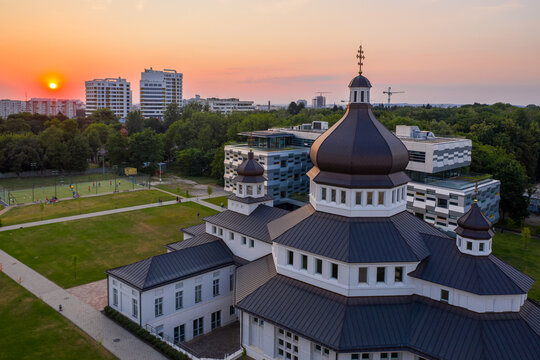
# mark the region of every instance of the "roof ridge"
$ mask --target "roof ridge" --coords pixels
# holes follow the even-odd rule
[[[519,275],[524,276],[530,279],[534,284],[535,280],[533,278],[526,274],[515,268],[511,265],[507,263],[500,259],[492,253],[487,256],[488,260],[492,262],[507,278],[519,288],[527,294],[530,289],[531,286],[532,288],[532,284],[526,289],[521,286],[521,284],[517,283],[507,272],[506,270],[501,267],[501,263],[518,273]],[[494,262],[493,259],[497,259]]]

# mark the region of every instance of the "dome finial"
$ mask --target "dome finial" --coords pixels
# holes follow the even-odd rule
[[[359,70],[359,74],[362,74],[362,70],[363,60],[365,59],[364,52],[362,48],[362,44],[361,46],[360,44],[358,52],[356,56],[356,57],[359,61],[358,60]]]
[[[475,198],[474,202],[477,203],[478,201],[478,183],[476,180],[475,187]]]

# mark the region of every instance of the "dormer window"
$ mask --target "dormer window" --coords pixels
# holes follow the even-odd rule
[[[357,205],[361,205],[362,199],[362,192],[356,192],[355,197],[355,204]]]
[[[327,193],[326,195],[327,191],[327,190],[324,186],[321,190],[321,199],[325,201],[326,201]]]
[[[367,192],[367,205],[372,205],[373,203],[373,192]]]
[[[472,251],[473,247],[473,245],[471,241],[467,241],[466,248],[468,250]]]
[[[480,252],[484,252],[485,245],[484,243],[480,243],[479,246],[479,250]]]
[[[364,91],[361,91],[361,102],[364,102]]]
[[[380,191],[382,192],[379,192],[378,197],[378,204],[380,205],[384,205],[384,194],[385,196],[384,192]]]
[[[338,264],[332,263],[331,266],[331,278],[336,279],[338,279]]]
[[[395,281],[396,283],[400,283],[403,282],[403,267],[399,266],[401,267],[395,267]]]
[[[331,191],[331,200],[332,202],[336,202],[336,191],[337,190],[333,189]]]
[[[440,300],[446,302],[450,301],[449,300],[449,291],[447,290],[441,289]]]
[[[342,204],[345,204],[346,202],[346,192],[342,190],[341,193],[341,199],[340,199]]]
[[[247,185],[246,187],[246,191],[247,195],[253,195],[253,187],[251,185]]]
[[[358,279],[359,283],[363,284],[367,284],[367,268],[365,267],[360,267],[359,270],[359,275]]]
[[[384,283],[385,281],[385,276],[386,270],[385,272],[385,267],[377,267],[377,278],[376,276],[377,283]]]

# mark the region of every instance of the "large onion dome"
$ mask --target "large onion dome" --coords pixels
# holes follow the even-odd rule
[[[233,180],[237,182],[250,183],[254,183],[263,182],[266,180],[263,176],[264,172],[264,168],[254,159],[254,155],[252,151],[249,151],[248,155],[248,159],[244,161],[238,166],[237,171],[237,175]]]
[[[389,188],[407,183],[410,178],[403,172],[408,164],[408,151],[404,144],[375,118],[369,103],[350,103],[344,116],[334,125],[314,142],[311,148],[310,155],[314,167],[308,174],[313,181],[324,184],[352,188],[364,187],[379,188]],[[351,81],[349,87],[371,86],[368,79],[360,74]]]
[[[478,205],[476,200],[475,200],[468,212],[458,219],[458,226],[455,230],[456,234],[469,239],[478,240],[485,240],[493,238],[494,233],[492,229],[492,224],[482,212]]]

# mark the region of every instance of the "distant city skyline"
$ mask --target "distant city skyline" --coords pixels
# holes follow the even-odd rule
[[[184,74],[184,100],[199,94],[203,97],[238,98],[260,104],[269,102],[283,104],[302,98],[311,101],[319,91],[326,91],[327,105],[340,104],[349,97],[343,87],[356,73],[356,49],[361,42],[365,49],[364,73],[374,85],[371,99],[373,103],[387,102],[383,92],[388,86],[406,93],[394,95],[393,103],[452,103],[456,104],[505,102],[519,105],[540,104],[540,24],[535,17],[540,11],[540,2],[533,0],[460,0],[454,1],[422,0],[376,2],[352,0],[339,1],[339,8],[333,3],[315,0],[237,1],[233,5],[221,0],[203,2],[104,0],[42,2],[38,1],[17,2],[8,0],[0,3],[0,11],[7,15],[0,25],[0,41],[3,50],[0,59],[0,98],[23,100],[27,97],[85,98],[84,82],[96,78],[121,77],[132,83],[133,103],[139,103],[139,78],[145,68],[174,69]],[[58,85],[55,90],[48,86],[53,79]]]

